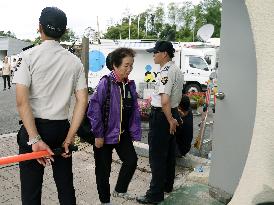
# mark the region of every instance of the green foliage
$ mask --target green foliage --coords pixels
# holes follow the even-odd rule
[[[9,37],[16,38],[15,34],[13,32],[9,31],[5,32],[6,31],[0,31],[0,36],[4,36]]]
[[[41,44],[42,40],[41,39],[39,35],[38,38],[37,36],[33,42],[34,45],[38,45]]]
[[[65,33],[61,38],[60,41],[65,41],[72,42],[76,40],[77,38],[74,31],[72,29],[68,28]]]
[[[188,41],[197,40],[196,35],[199,28],[208,23],[213,24],[215,29],[212,37],[220,37],[221,19],[221,4],[220,0],[202,0],[198,5],[194,6],[191,1],[186,1],[179,3],[169,3],[166,12],[163,3],[158,4],[156,7],[150,5],[150,8],[143,12],[131,17],[131,24],[130,28],[131,32],[131,39],[168,39],[174,41]],[[124,12],[127,14],[122,19],[120,24],[113,25],[109,27],[104,35],[105,38],[114,39],[126,39],[130,36],[128,32],[129,26],[129,12]],[[139,37],[138,34],[138,15],[139,17]]]
[[[71,30],[73,29],[68,28],[64,35],[61,37],[60,41],[65,41],[72,42],[76,40],[77,38],[74,31]],[[40,34],[39,36],[35,38],[36,39],[32,42],[34,45],[38,45],[42,43],[42,39],[41,41]]]

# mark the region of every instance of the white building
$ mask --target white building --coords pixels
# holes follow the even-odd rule
[[[31,45],[31,43],[17,39],[11,37],[1,36],[0,37],[0,60],[4,59],[5,56],[9,56],[19,54],[22,50],[22,48],[26,47],[30,45]]]

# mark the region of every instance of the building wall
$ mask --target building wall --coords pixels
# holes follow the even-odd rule
[[[19,54],[22,50],[23,48],[28,46],[32,44],[31,43],[16,39],[12,38],[9,38],[8,49],[7,55],[9,56]]]
[[[21,40],[8,37],[0,37],[0,59],[1,59],[7,55],[9,56],[19,54],[22,50],[22,48],[26,47],[32,44],[28,42],[26,42]]]

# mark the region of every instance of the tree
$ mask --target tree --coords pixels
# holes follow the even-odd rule
[[[164,11],[164,7],[163,3],[160,3],[156,8],[155,12],[154,27],[156,35],[159,36],[161,31],[162,31],[163,27],[164,17],[165,13]]]
[[[176,26],[174,25],[171,26],[170,24],[166,24],[165,23],[164,28],[160,34],[160,39],[164,40],[175,41],[176,39]]]
[[[4,36],[9,37],[16,38],[15,34],[13,32],[9,31],[5,32],[6,31],[0,31],[0,36]]]
[[[77,38],[74,31],[72,29],[68,28],[65,33],[61,38],[60,40],[62,41],[66,41],[71,42],[76,40]]]
[[[217,0],[204,0],[201,4],[202,10],[203,8],[204,18],[206,23],[209,23],[214,25],[214,30],[213,37],[220,37],[221,19],[221,2]]]
[[[171,3],[169,3],[168,6],[168,15],[169,23],[170,21],[171,25],[175,25],[176,27],[176,18],[177,14],[178,10],[177,12],[177,7],[175,3],[173,2]]]
[[[33,42],[34,45],[38,45],[42,43],[42,41],[40,37],[39,35],[38,38],[37,36]]]
[[[131,39],[139,38],[140,39],[144,38],[149,39],[169,39],[173,41],[189,41],[196,40],[196,34],[199,28],[205,24],[210,23],[214,25],[215,29],[213,37],[220,37],[221,17],[221,4],[220,0],[202,0],[198,5],[194,6],[190,0],[180,3],[172,3],[168,4],[166,13],[165,14],[164,4],[161,3],[155,7],[151,6],[143,12],[137,15],[130,15],[129,9],[124,12],[124,16],[119,23],[109,26],[106,33],[104,35],[105,38],[116,39],[124,39],[128,38],[129,20],[129,16],[131,16]],[[138,16],[139,18],[139,37],[138,34]]]

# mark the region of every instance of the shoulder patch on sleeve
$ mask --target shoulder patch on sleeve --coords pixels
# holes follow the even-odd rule
[[[161,82],[163,85],[167,84],[168,80],[168,77],[162,77]]]
[[[15,70],[16,72],[20,66],[22,61],[22,57],[20,57],[17,62]]]
[[[166,66],[161,70],[166,71],[168,71],[170,67],[171,66]]]

